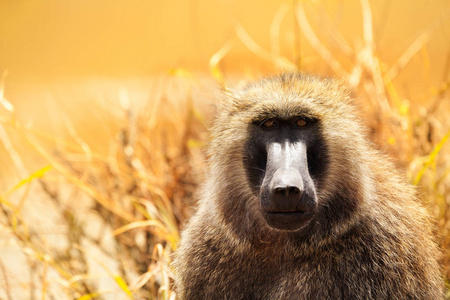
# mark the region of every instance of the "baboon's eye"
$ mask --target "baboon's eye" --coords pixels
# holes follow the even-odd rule
[[[277,126],[276,121],[275,123],[275,119],[271,118],[272,119],[269,119],[263,122],[263,127],[268,128],[272,128]]]
[[[307,125],[307,121],[304,119],[298,119],[295,124],[297,125],[295,126],[302,127],[303,127]]]

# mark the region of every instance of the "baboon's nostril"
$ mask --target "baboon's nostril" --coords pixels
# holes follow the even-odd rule
[[[277,187],[274,189],[274,193],[277,195],[291,196],[296,195],[300,193],[300,189],[298,187],[294,186],[288,186],[286,187]]]
[[[298,194],[300,193],[300,189],[297,187],[289,187],[289,194],[292,195]]]

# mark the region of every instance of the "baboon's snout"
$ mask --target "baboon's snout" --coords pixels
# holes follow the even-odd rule
[[[266,173],[263,181],[261,193],[261,207],[269,226],[280,229],[289,230],[294,230],[303,226],[310,220],[313,215],[317,205],[317,201],[313,182],[309,174],[307,163],[307,154],[305,145],[302,143],[296,143],[286,142],[284,143],[274,143],[268,147]]]

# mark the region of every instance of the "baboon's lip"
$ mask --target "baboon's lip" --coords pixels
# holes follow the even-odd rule
[[[265,211],[266,214],[283,215],[299,214],[299,215],[312,213],[312,211],[294,210],[290,211]]]
[[[286,211],[282,212],[278,211],[265,212],[265,218],[267,223],[270,227],[275,228],[281,230],[289,230],[287,231],[297,230],[305,226],[312,218],[314,214],[314,210],[310,211],[301,211],[295,210],[297,211]]]

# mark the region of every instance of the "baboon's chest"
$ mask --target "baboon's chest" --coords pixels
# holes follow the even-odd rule
[[[225,265],[218,264],[213,276],[209,276],[210,285],[220,284],[216,291],[225,291],[224,299],[269,299],[273,300],[282,299],[308,299],[308,289],[303,288],[307,285],[307,278],[301,276],[305,267],[301,264],[290,264],[285,262],[275,264],[262,261],[242,258],[242,260],[231,260]]]

